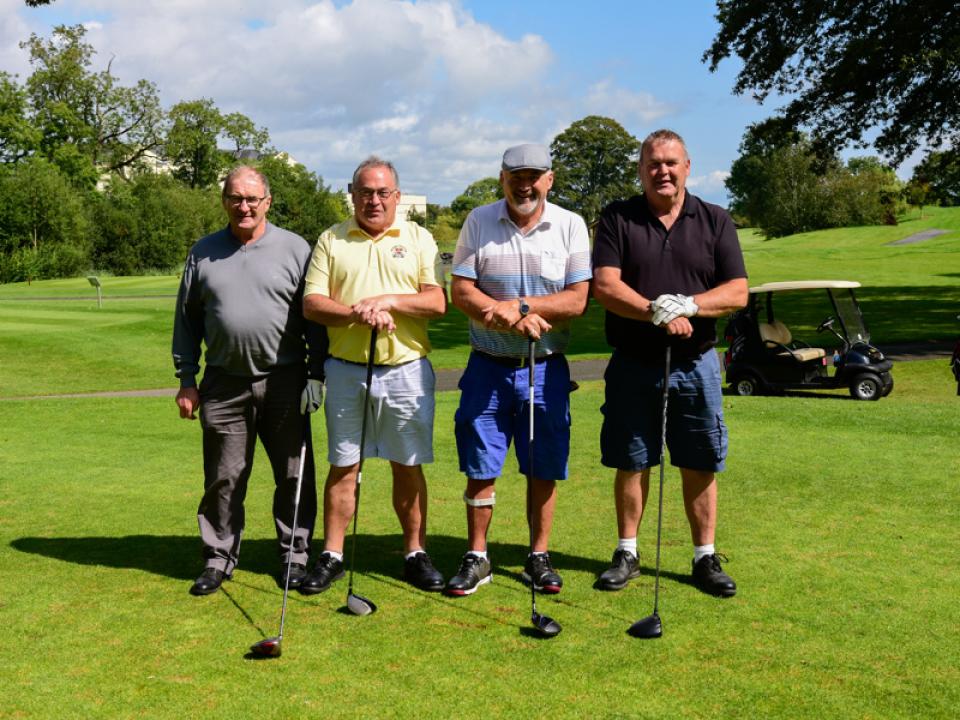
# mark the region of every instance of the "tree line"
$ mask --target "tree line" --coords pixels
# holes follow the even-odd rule
[[[179,268],[192,242],[224,224],[218,184],[229,168],[242,162],[257,165],[270,179],[275,201],[271,210],[271,220],[310,239],[348,214],[343,194],[332,192],[318,176],[270,146],[269,132],[241,113],[222,113],[209,98],[180,102],[165,110],[161,107],[156,86],[145,79],[126,87],[112,74],[110,61],[100,70],[93,68],[94,49],[86,40],[83,25],[55,27],[48,39],[33,34],[20,46],[28,52],[32,72],[22,84],[16,77],[0,72],[0,198],[0,282],[73,276],[91,269],[126,275]]]

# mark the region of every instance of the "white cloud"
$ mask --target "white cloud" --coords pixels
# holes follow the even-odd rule
[[[725,188],[724,184],[726,180],[731,174],[727,171],[716,170],[704,175],[690,176],[687,181],[687,186],[696,190],[698,194],[716,194],[722,192]]]
[[[641,125],[648,125],[654,121],[672,112],[674,108],[668,104],[658,100],[650,93],[630,91],[624,88],[616,87],[608,78],[591,86],[588,90],[584,103],[589,113],[617,118],[623,124],[628,124],[633,121]]]

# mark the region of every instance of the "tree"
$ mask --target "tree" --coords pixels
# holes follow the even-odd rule
[[[726,185],[731,197],[731,211],[738,222],[756,226],[768,238],[824,228],[896,222],[900,207],[901,186],[892,169],[873,157],[853,158],[844,166],[835,153],[827,153],[815,146],[807,136],[794,132],[777,120],[750,125],[740,146],[741,156],[733,163]]]
[[[326,228],[345,219],[349,214],[343,194],[339,192],[333,193],[319,176],[309,171],[301,164],[291,164],[285,154],[277,156],[270,155],[261,159],[256,165],[269,180],[273,199],[268,217],[272,222],[304,237],[312,244]]]
[[[487,177],[472,183],[459,195],[451,202],[450,209],[459,219],[459,224],[462,225],[470,211],[477,207],[494,202],[504,196],[499,179],[495,177]]]
[[[10,163],[19,161],[34,151],[39,145],[41,133],[27,116],[27,93],[6,73],[0,71],[0,163]]]
[[[223,170],[235,160],[242,149],[251,148],[259,153],[270,140],[266,129],[257,129],[251,120],[241,113],[223,115],[210,99],[204,98],[199,100],[179,102],[169,110],[170,127],[165,142],[165,155],[177,166],[173,175],[193,188],[212,186],[218,181]],[[231,140],[237,150],[228,152],[219,149],[218,142],[221,136]]]
[[[793,97],[780,112],[790,126],[810,128],[818,148],[838,149],[849,144],[864,146],[867,131],[879,130],[873,146],[897,165],[923,142],[938,148],[946,140],[960,145],[960,43],[960,6],[950,0],[893,0],[878,3],[871,0],[785,0],[774,4],[763,0],[718,0],[716,16],[721,28],[702,58],[714,72],[722,60],[735,54],[744,62],[733,88],[736,94],[750,93],[761,103],[773,92]]]
[[[918,183],[928,188],[927,202],[948,206],[960,206],[960,149],[955,148],[950,150],[941,152],[931,152],[914,169],[911,183]]]
[[[0,196],[5,199],[0,205],[0,283],[33,279],[76,275],[89,265],[90,227],[88,212],[88,195],[72,185],[56,166],[41,157],[33,156],[14,165],[0,175]]]
[[[143,79],[131,87],[120,86],[111,72],[111,62],[100,72],[91,72],[93,47],[84,41],[86,30],[82,25],[55,27],[51,39],[45,39],[34,34],[20,46],[28,50],[34,70],[26,83],[26,94],[33,112],[32,120],[41,133],[39,148],[45,157],[55,162],[78,183],[92,185],[103,171],[126,175],[145,155],[160,146],[163,117],[155,85]],[[65,156],[64,146],[74,147]]]
[[[551,195],[554,202],[581,215],[589,225],[598,218],[601,210],[612,201],[632,196],[640,191],[636,167],[641,143],[613,119],[597,116],[589,116],[574,123],[554,138],[551,147],[555,180]]]

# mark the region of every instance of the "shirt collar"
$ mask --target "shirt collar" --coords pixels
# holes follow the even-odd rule
[[[372,240],[375,239],[361,227],[357,221],[355,216],[351,216],[348,222],[347,235],[361,235]],[[399,237],[401,233],[401,227],[399,219],[395,218],[394,223],[379,236],[384,237],[388,236]]]

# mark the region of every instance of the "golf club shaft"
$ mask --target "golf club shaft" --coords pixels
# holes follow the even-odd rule
[[[535,390],[535,359],[536,341],[531,337],[528,344],[528,364],[529,408],[528,460],[527,495],[527,510],[530,541],[530,550],[532,554],[534,541],[533,530],[533,492],[532,487],[534,475],[533,469],[534,459],[534,441],[535,435],[534,412]],[[535,579],[531,573],[530,581],[531,593],[531,617],[537,615],[536,602]]]
[[[310,432],[310,424],[309,415],[304,416],[303,435],[300,452],[294,501],[294,511],[291,532],[291,537],[284,586],[280,624],[278,638],[282,641],[289,588],[290,575],[298,525],[298,516],[304,470]]]
[[[664,383],[663,387],[661,436],[658,505],[657,536],[655,582],[655,591],[654,616],[658,611],[660,566],[661,556],[661,543],[663,499],[665,468],[666,439],[668,410],[669,382],[671,363],[671,348],[669,343],[666,348],[665,356]]]
[[[351,548],[350,567],[348,589],[348,597],[353,594],[353,589],[358,513],[359,515],[360,496],[364,458],[364,448],[373,372],[377,335],[376,327],[371,328],[370,342],[366,370],[366,382],[362,412],[361,430],[357,476],[355,487],[355,502]]]

